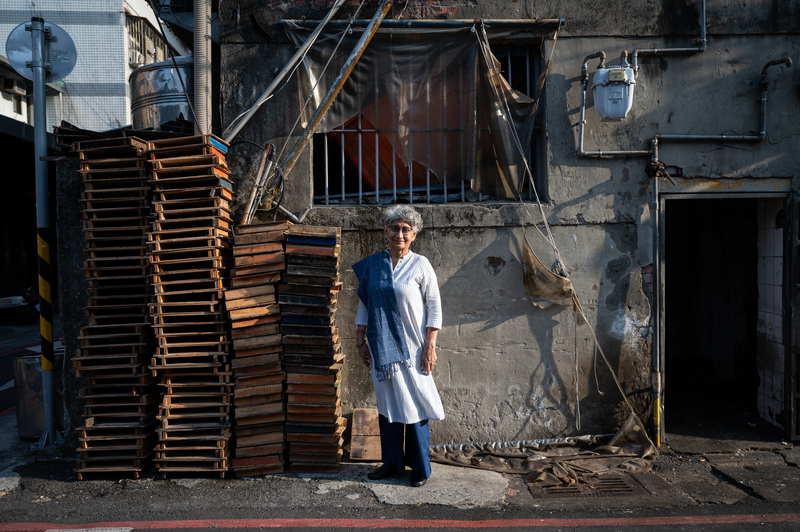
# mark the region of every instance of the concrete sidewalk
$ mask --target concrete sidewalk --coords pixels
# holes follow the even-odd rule
[[[312,499],[314,504],[361,507],[365,504],[383,506],[439,505],[459,509],[501,509],[509,507],[561,510],[595,509],[600,505],[612,505],[616,508],[689,507],[707,504],[733,505],[749,499],[783,502],[800,502],[800,449],[783,442],[726,441],[727,452],[717,452],[719,442],[676,438],[675,443],[663,445],[653,470],[647,474],[631,476],[634,489],[624,493],[602,494],[585,493],[571,496],[554,496],[530,487],[523,476],[432,463],[433,474],[428,483],[419,489],[408,486],[408,474],[378,482],[369,481],[366,476],[375,463],[343,462],[339,474],[285,474],[265,477],[220,479],[200,478],[163,480],[154,469],[147,470],[141,479],[133,480],[121,473],[118,478],[78,481],[74,470],[78,457],[73,449],[62,449],[58,458],[40,456],[30,450],[33,441],[20,441],[16,434],[16,418],[12,412],[0,419],[0,511],[25,491],[25,502],[37,496],[49,499],[55,496],[66,497],[80,493],[93,493],[95,497],[117,491],[120,486],[148,488],[157,498],[159,491],[181,487],[211,494],[232,488],[243,497],[256,496],[266,486],[276,487],[277,507],[290,506],[296,497]]]

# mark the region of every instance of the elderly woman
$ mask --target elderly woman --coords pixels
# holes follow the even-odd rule
[[[410,484],[415,487],[423,486],[430,476],[430,420],[444,419],[444,411],[431,373],[436,364],[436,339],[442,320],[440,297],[435,272],[426,258],[411,251],[410,247],[422,226],[421,215],[410,206],[400,205],[387,210],[381,220],[390,249],[368,256],[352,266],[359,282],[357,293],[360,301],[356,322],[356,340],[359,354],[365,365],[371,367],[379,416],[379,424],[383,464],[368,474],[370,480],[379,480],[404,473],[406,464],[411,468]]]

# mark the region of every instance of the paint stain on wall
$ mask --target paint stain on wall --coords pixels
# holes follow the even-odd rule
[[[490,275],[498,275],[501,269],[505,266],[506,262],[502,258],[496,257],[487,257],[485,260],[485,264]]]

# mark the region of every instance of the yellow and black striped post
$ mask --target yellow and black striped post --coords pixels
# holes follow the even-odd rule
[[[52,314],[52,305],[50,253],[49,240],[49,227],[38,227],[37,231],[38,247],[38,261],[39,277],[38,281],[39,291],[41,344],[42,366],[43,371],[54,370],[54,360]]]

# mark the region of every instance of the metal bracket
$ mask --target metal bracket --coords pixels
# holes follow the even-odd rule
[[[65,442],[62,434],[57,430],[55,432],[55,440],[54,444],[48,446],[47,444],[49,432],[45,430],[38,441],[30,447],[32,451],[43,451],[52,449],[63,446]]]

